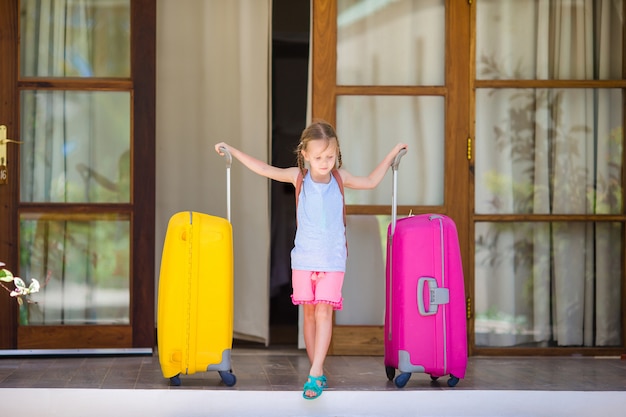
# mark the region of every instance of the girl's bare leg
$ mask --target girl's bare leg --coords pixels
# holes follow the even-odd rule
[[[315,376],[319,376],[323,375],[323,366],[330,344],[332,333],[332,315],[333,309],[332,305],[324,303],[315,304],[315,333],[313,357],[311,361],[311,366],[310,375]]]
[[[314,377],[318,377],[323,375],[323,366],[330,344],[332,333],[332,314],[333,308],[330,304],[320,303],[316,305],[305,305],[304,318],[304,332],[307,354],[311,363],[311,368],[309,374]],[[304,395],[308,397],[316,397],[316,392],[309,390],[305,390]]]
[[[303,333],[306,350],[310,363],[313,363],[314,358],[316,334],[315,308],[315,304],[303,304]]]

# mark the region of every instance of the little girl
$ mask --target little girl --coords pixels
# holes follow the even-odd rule
[[[306,351],[311,364],[308,380],[304,385],[303,398],[314,399],[320,396],[328,383],[322,370],[332,336],[332,312],[342,308],[342,287],[346,265],[347,252],[345,235],[343,187],[355,189],[373,189],[380,183],[399,151],[408,146],[402,143],[397,144],[375,169],[367,176],[354,176],[342,168],[342,157],[336,133],[331,125],[323,121],[311,123],[303,132],[296,151],[298,167],[278,168],[254,158],[223,142],[215,145],[216,151],[222,156],[221,147],[227,149],[231,155],[255,173],[279,182],[288,182],[295,185],[302,179],[300,194],[297,198],[297,227],[294,247],[291,253],[292,281],[293,292],[292,301],[295,305],[302,304],[304,316],[303,329]],[[309,168],[305,169],[305,161]]]

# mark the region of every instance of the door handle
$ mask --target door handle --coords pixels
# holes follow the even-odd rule
[[[0,125],[0,184],[8,184],[7,155],[7,143],[14,143],[19,144],[23,142],[14,140],[10,139],[7,139],[7,127],[4,125]]]

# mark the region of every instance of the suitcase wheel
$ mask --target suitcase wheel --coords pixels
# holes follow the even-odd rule
[[[236,377],[232,372],[228,371],[218,371],[219,374],[221,378],[225,385],[230,387],[235,385],[236,383]]]
[[[385,368],[387,377],[389,381],[393,381],[393,380],[395,376],[395,368],[390,366],[386,366]]]
[[[450,387],[454,387],[458,384],[459,380],[459,378],[454,376],[455,375],[450,375],[450,377],[447,382],[447,385]]]
[[[407,373],[402,373],[396,377],[394,382],[395,382],[396,387],[401,388],[402,388],[406,385],[409,380],[411,376],[411,372],[405,372]]]
[[[433,382],[438,380],[440,378],[437,376],[433,376],[431,375],[430,377]]]
[[[173,386],[179,386],[181,385],[181,381],[180,374],[179,374],[175,376],[170,378],[170,384]]]

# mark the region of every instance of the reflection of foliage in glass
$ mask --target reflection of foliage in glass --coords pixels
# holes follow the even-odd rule
[[[534,223],[524,222],[517,223],[491,223],[486,234],[482,234],[477,237],[475,249],[476,259],[481,259],[481,264],[488,266],[491,269],[496,269],[502,265],[509,264],[516,275],[532,270],[542,263],[533,258],[533,237],[535,233]],[[529,306],[532,305],[532,299],[533,291],[532,280],[525,280],[522,296]],[[509,241],[512,241],[511,245],[504,243]],[[544,254],[546,257],[550,254]]]
[[[609,149],[607,165],[609,169],[609,177],[605,178],[600,176],[597,177],[595,190],[590,189],[588,195],[588,199],[593,199],[595,208],[595,213],[603,214],[616,213],[621,213],[623,205],[623,190],[621,181],[623,142],[623,127],[618,127],[611,130],[608,142]]]
[[[479,60],[479,65],[480,69],[479,72],[482,77],[479,78],[496,80],[501,79],[524,79],[523,71],[520,68],[522,63],[518,62],[516,67],[513,71],[512,74],[506,75],[506,71],[500,66],[502,60],[495,57],[482,54]],[[505,74],[505,76],[501,75]]]
[[[587,184],[588,169],[576,162],[581,153],[579,147],[592,129],[584,125],[563,126],[562,120],[564,92],[557,90],[520,90],[510,95],[508,116],[501,124],[493,126],[493,137],[496,148],[502,155],[507,155],[513,165],[514,177],[505,176],[499,173],[491,172],[487,178],[489,186],[498,186],[493,191],[493,198],[491,205],[498,211],[503,210],[497,194],[511,190],[515,213],[532,213],[547,207],[552,212],[554,191],[558,189],[560,196],[567,196],[568,202],[560,201],[561,207],[578,207],[586,200],[589,192],[579,184]],[[548,184],[535,184],[536,167],[539,162],[548,166]],[[544,144],[538,143],[539,138],[547,138]],[[543,122],[537,121],[539,114]]]
[[[52,288],[57,290],[62,287],[61,293],[66,294],[69,290],[74,296],[74,302],[65,299],[61,300],[65,312],[75,308],[70,305],[84,305],[83,312],[74,309],[74,313],[94,320],[98,318],[99,312],[104,312],[108,307],[94,298],[103,291],[120,291],[127,292],[129,287],[129,241],[128,222],[116,219],[107,220],[76,220],[68,221],[22,220],[21,225],[20,269],[34,275],[43,270],[53,271],[50,282]],[[31,309],[37,312],[37,320],[42,320],[46,313],[46,303],[43,298],[37,297],[38,305],[30,305]],[[127,310],[114,313],[127,315]]]
[[[115,254],[120,252],[127,253],[129,248],[128,233],[128,223],[123,221],[107,221],[93,220],[91,221],[22,221],[21,226],[23,241],[30,244],[22,248],[23,268],[30,264],[37,264],[43,266],[47,263],[55,263],[57,267],[49,269],[62,272],[67,277],[73,276],[78,277],[80,282],[84,280],[111,284],[114,277],[128,278],[127,270],[120,270]],[[89,277],[85,277],[86,272]]]
[[[501,196],[511,194],[514,213],[554,212],[554,193],[558,190],[560,211],[595,213],[620,213],[623,205],[621,175],[623,144],[623,130],[621,126],[613,129],[608,138],[600,138],[600,143],[608,143],[610,161],[599,160],[588,168],[577,162],[584,158],[581,146],[586,146],[590,140],[594,140],[592,127],[583,124],[565,125],[564,104],[571,90],[542,89],[521,89],[507,95],[508,114],[501,122],[493,126],[493,143],[498,151],[511,162],[514,174],[510,176],[492,171],[484,175],[485,186],[493,192],[490,204],[496,212],[506,211]],[[497,59],[483,56],[481,60],[481,74],[497,80],[504,73]],[[548,184],[535,184],[536,167],[539,163],[548,168]],[[596,168],[601,164],[608,168],[608,177],[603,176],[603,171]],[[503,90],[493,89],[489,95],[493,95]],[[512,75],[504,78],[516,78],[517,69]]]
[[[495,306],[493,306],[483,313],[477,313],[475,317],[477,330],[482,333],[501,334],[505,334],[526,335],[531,334],[531,327],[529,323],[527,317],[523,315],[511,315],[498,310]]]
[[[542,89],[505,90],[507,109],[506,117],[493,127],[493,143],[503,161],[511,164],[508,176],[494,170],[485,174],[484,183],[492,197],[490,204],[497,214],[511,210],[516,213],[621,213],[623,204],[622,180],[623,126],[611,130],[609,137],[599,138],[594,128],[581,124],[565,125],[563,115],[570,90]],[[534,279],[553,275],[553,259],[569,255],[573,241],[580,239],[580,227],[572,228],[572,222],[542,223],[525,222],[521,223],[491,223],[485,234],[476,235],[476,262],[492,269],[509,262],[515,280],[523,280],[523,298],[532,315]],[[504,312],[497,305],[491,304],[487,312],[477,313],[477,320],[480,316],[487,322],[504,320],[531,326],[518,315]],[[482,74],[491,79],[500,79],[502,73],[497,60],[482,56]],[[590,141],[595,141],[593,162],[589,169],[578,161],[584,160],[581,147],[588,146]],[[587,229],[591,233],[585,239],[607,239],[601,225],[596,224]],[[547,168],[547,183],[535,184],[538,163]],[[598,142],[608,147],[607,159],[598,159]],[[536,240],[545,241],[546,251],[537,251]],[[504,89],[489,90],[489,95],[499,94]],[[559,206],[555,208],[553,202],[558,191]],[[574,99],[587,100],[590,96],[582,94]],[[595,105],[598,95],[594,93],[593,98]],[[510,199],[512,207],[504,205]],[[510,79],[521,78],[514,75]]]

